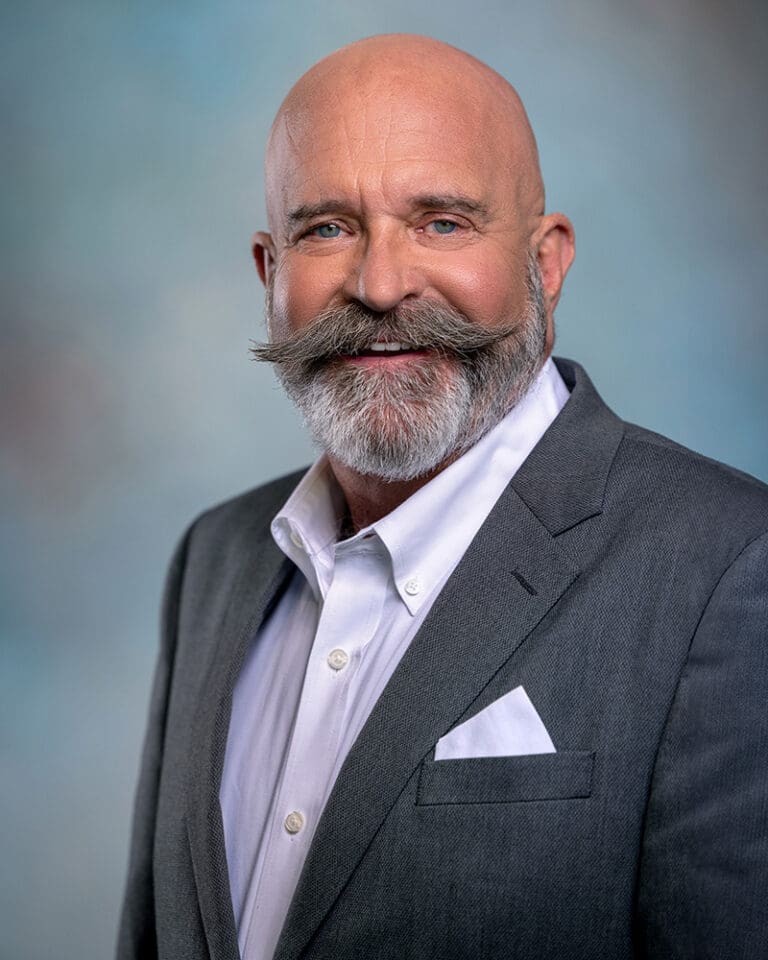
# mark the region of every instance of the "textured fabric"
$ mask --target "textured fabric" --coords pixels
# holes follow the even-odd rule
[[[333,958],[516,958],[729,960],[764,956],[768,921],[768,712],[765,708],[768,601],[768,491],[763,484],[617,419],[602,403],[580,367],[557,361],[572,396],[506,489],[435,601],[346,757],[317,828],[276,952],[278,960]],[[291,568],[270,537],[270,520],[296,484],[294,475],[209,511],[193,525],[172,567],[165,609],[165,624],[135,815],[131,858],[118,957],[234,960],[238,954],[218,796],[234,684],[252,637],[285,588]],[[451,729],[522,684],[558,749],[557,754],[434,762],[435,743]]]
[[[299,570],[256,636],[236,683],[220,792],[229,879],[241,955],[248,960],[269,960],[272,956],[313,835],[341,765],[413,636],[422,624],[436,596],[514,474],[567,401],[568,391],[550,359],[518,405],[483,439],[391,513],[344,542],[336,543],[345,501],[324,457],[309,470],[271,525],[274,541]],[[284,824],[292,815],[292,833]]]

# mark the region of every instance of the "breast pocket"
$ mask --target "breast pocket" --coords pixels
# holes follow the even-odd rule
[[[500,803],[587,798],[591,793],[595,753],[586,751],[564,751],[555,753],[505,757],[485,757],[434,761],[427,759],[422,765],[416,799],[417,805]]]

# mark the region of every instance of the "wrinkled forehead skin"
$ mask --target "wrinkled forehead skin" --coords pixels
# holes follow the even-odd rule
[[[439,194],[471,194],[505,217],[513,216],[529,234],[543,212],[544,195],[535,140],[522,103],[512,86],[491,68],[458,49],[430,38],[400,34],[369,38],[345,47],[316,64],[295,84],[280,107],[269,136],[266,160],[267,205],[270,228],[278,245],[285,236],[287,212],[301,204],[316,203],[338,192],[356,192],[363,203],[384,205],[408,193],[411,184],[422,193],[425,186]]]

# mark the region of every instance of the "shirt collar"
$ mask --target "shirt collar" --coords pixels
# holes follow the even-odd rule
[[[374,534],[383,542],[391,560],[394,584],[400,598],[413,616],[454,569],[506,486],[568,399],[567,389],[552,360],[548,359],[525,395],[504,419],[476,444],[390,513],[344,543],[351,545]],[[325,595],[332,579],[336,542],[346,502],[325,456],[321,457],[304,476],[272,523],[272,534],[278,546],[302,571],[318,600]]]
[[[322,455],[312,466],[299,483],[272,522],[271,531],[274,540],[283,553],[297,565],[307,579],[317,599],[325,595],[332,579],[335,547],[341,521],[346,508],[345,498],[334,476],[326,457]]]

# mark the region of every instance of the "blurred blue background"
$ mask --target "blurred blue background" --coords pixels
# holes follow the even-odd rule
[[[606,399],[620,414],[768,480],[766,345],[766,81],[767,17],[758,3],[588,0],[441,2],[144,2],[32,2],[4,5],[0,25],[3,123],[1,429],[3,494],[0,711],[0,865],[0,955],[15,960],[97,960],[112,952],[127,853],[129,819],[156,643],[156,615],[165,565],[177,536],[200,508],[310,460],[312,450],[269,371],[248,361],[248,338],[261,336],[262,291],[249,259],[249,235],[265,224],[261,168],[267,125],[290,83],[318,58],[348,41],[376,32],[411,31],[433,35],[477,54],[519,86],[538,136],[550,208],[568,212],[577,227],[578,256],[560,304],[558,352],[583,361]]]

